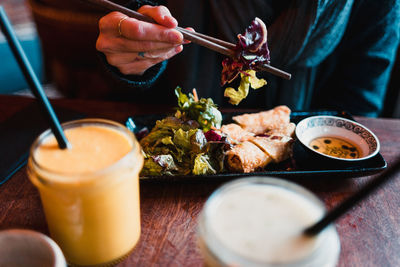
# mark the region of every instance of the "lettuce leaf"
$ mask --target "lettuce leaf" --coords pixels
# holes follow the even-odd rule
[[[178,99],[178,104],[177,111],[175,115],[177,118],[184,119],[189,119],[197,121],[203,131],[207,131],[213,127],[217,128],[221,127],[222,120],[222,116],[216,105],[211,98],[206,99],[202,97],[200,100],[196,100],[194,96],[190,93],[187,95],[183,93],[180,87],[175,88],[175,93]]]
[[[175,115],[157,121],[153,129],[139,141],[145,156],[145,161],[143,169],[141,173],[142,176],[171,175],[182,175],[193,174],[197,175],[208,174],[214,174],[221,169],[223,162],[218,151],[215,147],[223,147],[224,142],[214,134],[213,139],[216,144],[210,146],[205,134],[213,127],[220,128],[222,120],[222,116],[211,99],[203,99],[198,100],[191,94],[187,95],[181,92],[179,87],[174,90],[178,98],[178,107]],[[217,151],[214,156],[213,151]]]
[[[238,105],[244,98],[246,98],[249,92],[249,88],[250,86],[254,89],[258,89],[268,83],[263,79],[258,79],[254,70],[248,70],[243,73],[239,74],[241,75],[241,81],[239,86],[237,90],[231,87],[226,88],[224,92],[224,96],[229,98],[229,102],[234,105]]]
[[[197,154],[197,156],[195,157],[193,169],[193,174],[197,175],[216,174],[216,170],[212,167],[210,163],[210,159],[208,155],[206,154],[200,153],[202,154]]]
[[[195,126],[200,126],[197,124],[190,123],[173,117],[168,117],[155,123],[156,125],[149,134],[140,140],[143,152],[145,156],[145,163],[141,175],[183,175],[190,174],[193,169],[194,160],[197,154],[201,153],[207,143],[207,140],[203,131]]]

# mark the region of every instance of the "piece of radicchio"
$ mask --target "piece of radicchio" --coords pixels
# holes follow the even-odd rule
[[[211,130],[208,131],[204,133],[205,136],[208,142],[213,141],[221,141],[222,137],[222,136],[215,131],[211,129]]]
[[[267,30],[263,21],[256,17],[252,22],[250,26],[246,29],[244,34],[238,34],[238,42],[234,50],[234,56],[226,58],[222,61],[222,66],[223,66],[221,78],[221,86],[231,82],[241,73],[245,73],[246,70],[256,70],[258,66],[265,64],[270,64],[270,54],[267,42]]]
[[[135,134],[136,137],[139,142],[142,138],[143,138],[149,134],[149,131],[147,127],[145,127],[143,128],[136,133]]]

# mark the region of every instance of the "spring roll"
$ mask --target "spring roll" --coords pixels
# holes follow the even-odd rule
[[[279,128],[269,130],[264,134],[271,135],[282,135],[290,137],[294,137],[295,133],[296,126],[295,123],[291,123],[284,125]]]
[[[250,141],[247,141],[235,146],[230,150],[226,153],[227,165],[231,171],[248,173],[265,167],[273,159],[269,155],[265,153],[258,147]]]
[[[279,128],[283,125],[289,124],[290,120],[290,109],[286,106],[282,105],[270,110],[257,113],[238,115],[240,116],[234,116],[233,120],[241,126],[245,130],[252,133],[256,134],[262,134],[270,130]]]
[[[220,129],[220,131],[228,136],[228,137],[232,144],[238,144],[245,141],[249,140],[250,138],[254,136],[254,134],[246,131],[242,129],[239,125],[234,123],[229,123],[231,124],[223,125]]]
[[[267,137],[261,136],[253,137],[250,141],[267,154],[271,157],[273,162],[278,163],[288,158],[292,155],[292,150],[294,139],[290,137],[282,135],[272,135]]]

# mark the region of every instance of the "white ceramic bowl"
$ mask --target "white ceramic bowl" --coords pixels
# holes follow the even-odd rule
[[[372,131],[360,124],[351,120],[339,117],[323,115],[321,116],[314,116],[303,119],[296,125],[296,134],[297,138],[306,149],[315,153],[323,158],[338,160],[338,161],[353,162],[364,160],[374,156],[380,151],[380,144],[378,139]],[[325,154],[312,148],[311,147],[310,142],[321,137],[330,137],[337,138],[354,145],[357,149],[359,156],[356,158],[342,158],[335,156],[335,153]],[[348,149],[346,145],[344,149]]]
[[[25,266],[36,267],[66,267],[67,265],[62,252],[58,245],[51,239],[45,235],[36,231],[20,229],[10,229],[6,230],[0,231],[0,266],[6,266],[21,267]]]

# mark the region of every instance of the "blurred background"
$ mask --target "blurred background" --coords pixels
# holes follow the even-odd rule
[[[36,73],[41,78],[42,82],[44,77],[43,64],[43,60],[40,43],[32,17],[31,13],[25,1],[15,0],[0,0],[0,4],[4,7],[12,23],[20,41]],[[21,72],[9,48],[6,40],[0,31],[0,93],[5,94],[23,93],[27,85]]]
[[[24,50],[32,64],[36,73],[41,81],[49,98],[107,98],[112,88],[119,85],[114,83],[108,78],[95,49],[95,43],[98,32],[97,20],[107,12],[74,0],[0,0],[0,4],[5,8]],[[29,90],[3,35],[0,32],[0,94],[13,94],[30,96]],[[398,51],[397,58],[388,87],[384,111],[381,117],[400,118],[400,51]],[[128,1],[121,0],[116,2],[123,4]]]

